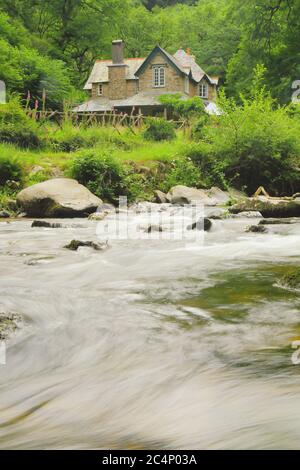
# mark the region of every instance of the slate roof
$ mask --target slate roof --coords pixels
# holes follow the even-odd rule
[[[128,98],[121,100],[110,100],[104,97],[91,99],[85,103],[73,109],[74,112],[100,112],[111,111],[115,108],[130,107],[157,106],[162,106],[159,100],[159,96],[165,93],[159,91],[155,92],[151,91],[152,92],[141,92],[134,95]],[[188,98],[186,95],[182,95],[181,99],[185,100]]]
[[[182,49],[179,49],[174,55],[174,57],[188,73],[190,73],[193,79],[197,84],[201,81],[203,77],[207,78],[211,84],[218,84],[218,77],[211,77],[207,74],[204,71],[196,62],[194,56],[189,54]]]
[[[95,63],[90,76],[84,87],[85,90],[92,90],[92,83],[108,82],[109,81],[108,77],[109,65],[112,65],[112,60],[97,60]],[[124,63],[126,64],[127,68],[126,78],[129,80],[132,79],[136,79],[135,74],[136,71],[144,61],[144,58],[130,58],[128,59],[124,59]]]
[[[146,64],[152,54],[159,51],[166,56],[166,57],[182,74],[189,76],[197,83],[201,81],[203,77],[207,78],[211,84],[218,84],[218,77],[211,77],[205,73],[203,69],[196,63],[194,56],[187,53],[182,49],[180,49],[173,55],[170,54],[165,50],[159,46],[156,46],[147,58],[134,58],[124,59],[124,62],[127,67],[126,77],[128,80],[137,79],[137,76]],[[112,65],[112,60],[97,60],[95,63],[90,76],[84,87],[85,90],[92,90],[92,83],[109,82],[108,76],[109,66]]]

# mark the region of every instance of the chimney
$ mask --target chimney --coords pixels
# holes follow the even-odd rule
[[[124,63],[124,42],[121,40],[114,40],[112,43],[112,63],[115,65]]]

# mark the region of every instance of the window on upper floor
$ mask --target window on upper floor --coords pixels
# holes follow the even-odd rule
[[[161,66],[155,66],[153,69],[153,86],[156,87],[165,87],[165,67]]]
[[[208,98],[208,84],[203,82],[204,83],[199,84],[199,96],[202,98]]]
[[[102,83],[99,83],[97,89],[97,94],[98,96],[102,96],[103,94],[103,87]]]

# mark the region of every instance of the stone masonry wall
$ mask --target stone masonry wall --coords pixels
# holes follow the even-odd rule
[[[158,53],[152,59],[148,64],[146,68],[140,76],[139,84],[139,88],[140,92],[157,90],[163,93],[174,92],[184,93],[184,77],[180,73],[176,71],[174,67],[167,62],[165,57]],[[165,65],[165,87],[154,87],[153,82],[153,65]]]

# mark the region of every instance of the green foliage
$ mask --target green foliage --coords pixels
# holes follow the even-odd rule
[[[55,151],[68,152],[74,152],[80,149],[90,148],[96,145],[100,146],[115,147],[119,149],[128,150],[138,145],[138,138],[136,137],[125,128],[119,133],[113,128],[94,125],[96,126],[85,126],[85,124],[74,126],[70,123],[66,122],[59,128],[52,126],[47,129],[48,136],[46,139],[45,143],[51,146]]]
[[[193,187],[203,187],[204,184],[201,178],[201,173],[198,167],[194,165],[191,159],[187,157],[177,157],[171,161],[171,165],[170,170],[166,173],[163,185],[161,187],[162,191],[168,192],[171,187],[178,185],[183,185]]]
[[[224,112],[213,125],[206,126],[203,132],[206,149],[214,161],[218,161],[223,168],[224,174],[229,182],[240,189],[244,189],[250,194],[254,193],[259,186],[264,186],[270,194],[284,194],[293,193],[300,190],[300,177],[299,170],[300,158],[299,121],[290,117],[289,108],[276,106],[270,95],[261,85],[262,69],[258,67],[255,72],[255,79],[252,86],[249,100],[240,95],[241,107],[232,99],[227,99],[224,94],[220,94],[219,105]]]
[[[124,183],[125,173],[122,165],[118,161],[107,154],[94,149],[90,150],[84,151],[73,159],[68,170],[68,174],[73,178],[77,180],[82,184],[89,188],[91,192],[103,199],[110,201],[116,201],[119,195],[123,195],[125,190]]]
[[[216,155],[214,155],[212,146],[204,142],[200,142],[198,143],[193,143],[186,147],[185,152],[185,156],[193,162],[199,169],[202,179],[204,185],[209,188],[213,186],[217,186],[221,189],[225,190],[228,189],[228,183],[225,176],[225,171],[227,165],[225,161],[218,159]]]
[[[20,182],[22,181],[23,177],[23,173],[21,165],[12,159],[5,158],[0,156],[0,186],[5,186],[9,181]]]
[[[0,142],[2,142],[14,144],[22,148],[38,148],[41,144],[41,142],[36,124],[26,116],[25,112],[20,105],[18,101],[15,99],[5,104],[0,104]]]
[[[162,118],[152,118],[147,120],[146,128],[143,135],[146,140],[161,141],[167,140],[171,140],[175,139],[176,135],[173,123]]]
[[[205,112],[193,123],[192,130],[192,135],[193,139],[198,140],[202,138],[203,136],[203,132],[204,126],[208,123],[209,119],[209,115]]]
[[[166,107],[175,119],[191,119],[205,114],[205,108],[203,102],[201,98],[197,96],[183,100],[181,94],[167,94],[159,97],[159,101]]]

